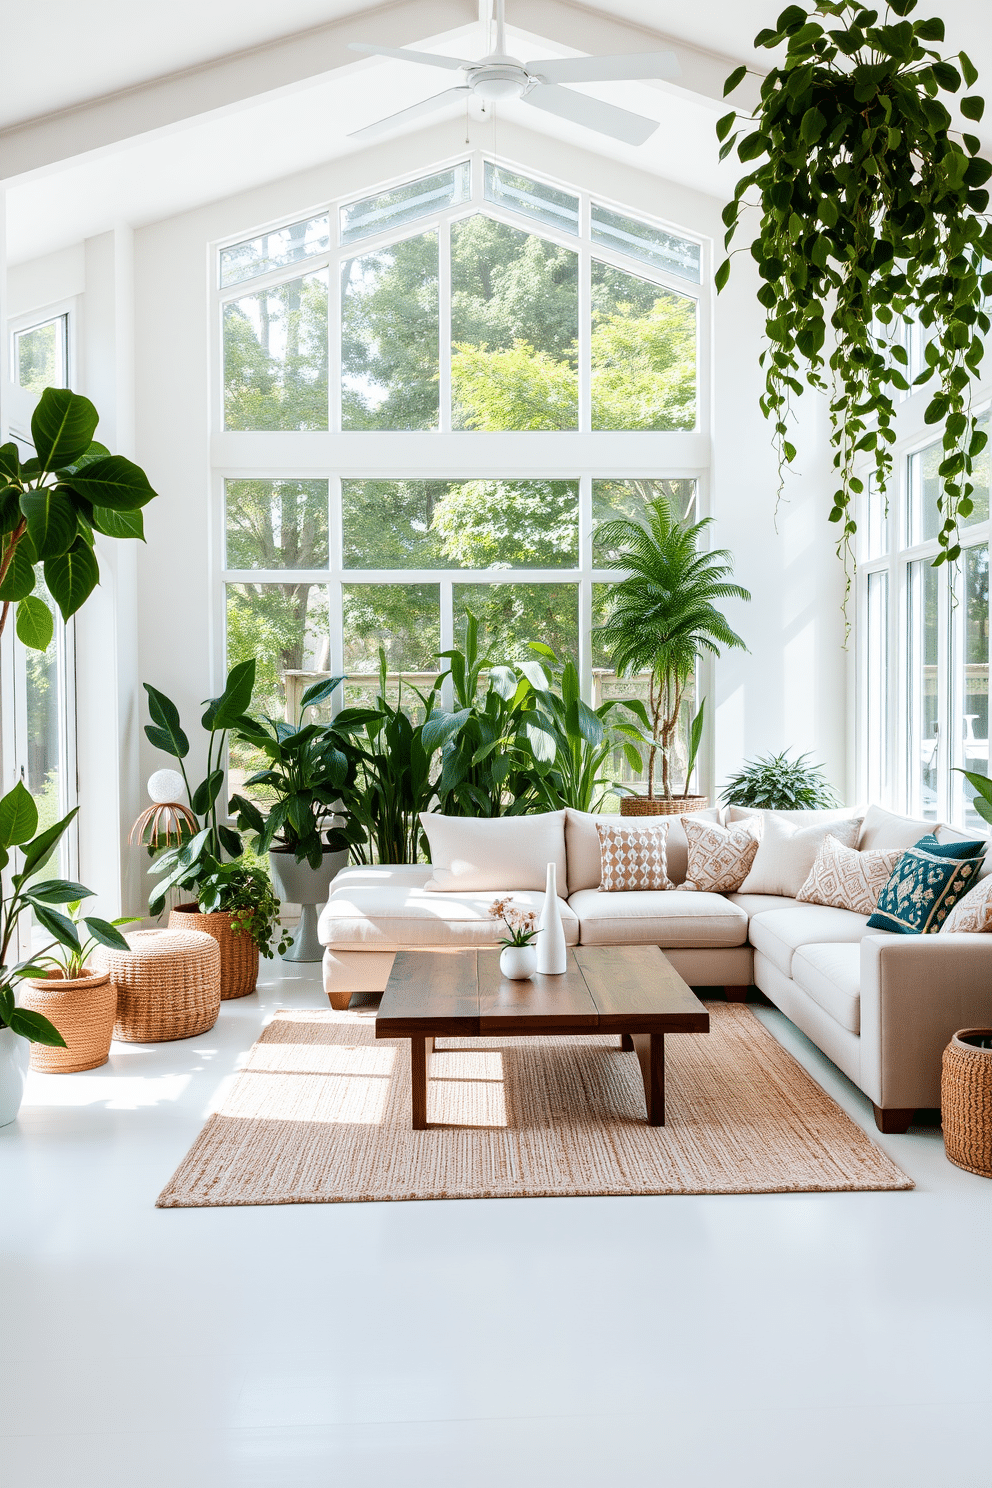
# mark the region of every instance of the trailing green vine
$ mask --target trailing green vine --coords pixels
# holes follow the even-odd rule
[[[877,489],[884,494],[891,471],[895,395],[909,390],[909,356],[899,328],[915,321],[925,330],[925,364],[911,386],[937,381],[925,414],[926,424],[944,424],[938,507],[941,518],[936,565],[959,558],[959,523],[972,514],[972,464],[988,440],[972,415],[970,395],[990,325],[983,298],[992,295],[992,228],[987,219],[989,165],[974,134],[952,132],[952,117],[938,95],[973,87],[979,74],[964,51],[948,61],[930,44],[944,41],[944,23],[938,19],[906,20],[917,0],[891,0],[884,17],[855,0],[820,0],[810,8],[791,4],[754,44],[770,50],[786,43],[786,59],[763,78],[759,103],[749,116],[732,110],[717,125],[722,160],[735,148],[740,162],[760,161],[739,183],[723,214],[728,251],[747,205],[760,206],[760,231],[749,247],[763,281],[757,297],[766,311],[764,415],[773,421],[780,481],[797,452],[789,437],[790,399],[807,385],[829,391],[836,486],[829,520],[842,525],[837,547],[850,581],[856,497],[865,489],[854,468],[863,455],[873,456]],[[970,93],[958,105],[965,119],[981,120],[985,101]],[[742,65],[726,80],[725,95],[735,91],[749,70]],[[729,255],[715,274],[718,291],[730,277]],[[740,123],[755,126],[741,138]]]

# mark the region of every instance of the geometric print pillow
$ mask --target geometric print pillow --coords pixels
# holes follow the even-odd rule
[[[882,929],[901,934],[928,934],[940,931],[957,901],[974,883],[982,865],[986,843],[939,844],[933,834],[927,834],[902,855],[880,896],[877,909],[868,922],[868,928]]]
[[[992,933],[992,875],[988,875],[973,886],[957,903],[941,927],[941,933]]]
[[[797,900],[846,909],[870,916],[876,909],[879,898],[903,853],[902,849],[861,851],[845,846],[832,835],[827,835],[819,850],[811,872],[796,896]]]
[[[596,821],[596,827],[600,840],[601,862],[601,890],[607,892],[618,892],[632,890],[668,890],[674,887],[667,875],[667,838],[669,825],[668,821],[645,824],[609,824]]]
[[[687,874],[683,889],[711,892],[732,892],[738,889],[749,873],[761,840],[763,819],[757,815],[733,823],[727,827],[692,816],[683,816],[681,820],[688,842]]]

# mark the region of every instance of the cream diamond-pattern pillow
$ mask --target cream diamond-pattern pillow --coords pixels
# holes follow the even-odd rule
[[[762,830],[762,817],[754,816],[726,827],[694,816],[683,816],[681,820],[688,842],[688,861],[684,889],[712,892],[730,892],[738,889],[748,874],[759,846]]]
[[[596,826],[600,841],[601,859],[601,889],[606,892],[617,892],[629,890],[668,890],[674,887],[667,875],[667,849],[668,822],[654,822],[650,824],[616,824],[597,821]]]
[[[875,912],[879,898],[902,854],[902,849],[860,851],[844,845],[834,835],[827,835],[821,845],[809,875],[796,896],[798,900],[851,910],[869,916]]]
[[[983,878],[958,901],[940,929],[940,933],[950,932],[992,933],[992,874]]]

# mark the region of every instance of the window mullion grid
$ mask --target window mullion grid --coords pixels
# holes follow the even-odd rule
[[[331,476],[328,482],[328,497],[329,501],[328,524],[330,577],[327,587],[329,639],[329,667],[332,675],[341,675],[344,670],[343,639],[343,590],[341,581],[343,568],[343,507],[342,482],[339,476]],[[346,704],[339,688],[331,699],[332,717]]]
[[[342,428],[342,408],[341,385],[342,360],[341,349],[342,320],[341,261],[341,256],[332,258],[328,268],[328,379],[329,413],[328,429],[332,432],[339,432]]]
[[[578,304],[578,432],[587,433],[592,429],[591,403],[591,255],[587,242],[579,245]]]
[[[594,703],[593,687],[591,630],[592,618],[592,499],[591,494],[592,478],[584,475],[579,481],[578,520],[578,543],[580,576],[578,602],[578,631],[580,688],[590,705]]]
[[[449,433],[452,428],[451,389],[451,225],[449,220],[439,224],[438,231],[439,272],[438,276],[439,312],[439,427],[441,433]]]
[[[954,749],[954,689],[952,682],[954,661],[958,650],[956,642],[957,616],[953,601],[957,570],[957,565],[944,565],[938,589],[937,701],[938,733],[937,760],[937,794],[936,811],[938,820],[949,820],[951,813],[951,771]]]

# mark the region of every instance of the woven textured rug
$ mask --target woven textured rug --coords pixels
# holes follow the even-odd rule
[[[637,1055],[621,1051],[616,1036],[441,1040],[431,1062],[427,1131],[411,1130],[410,1041],[374,1039],[374,1013],[286,1011],[276,1014],[157,1202],[159,1208],[453,1198],[695,1194],[911,1189],[913,1183],[810,1077],[744,1005],[710,1003],[711,1033],[666,1036],[666,1127],[648,1128]]]

